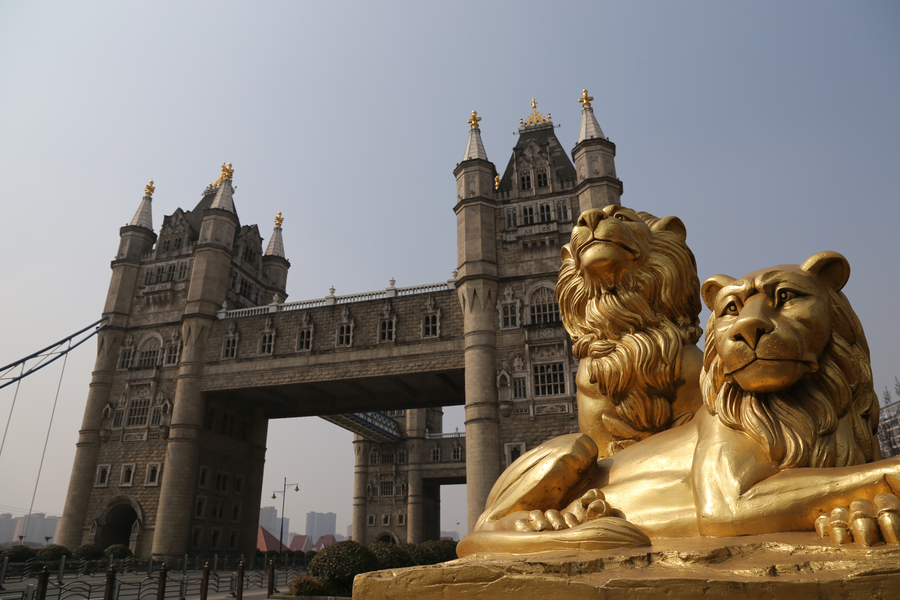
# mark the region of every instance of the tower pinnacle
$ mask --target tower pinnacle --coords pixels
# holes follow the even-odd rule
[[[129,225],[143,227],[152,231],[153,230],[151,205],[152,199],[152,195],[155,190],[152,179],[145,188],[145,194],[134,216]]]
[[[264,254],[266,256],[277,256],[283,258],[285,258],[282,234],[282,224],[284,219],[279,211],[274,221],[275,225],[272,236],[268,244]]]
[[[578,140],[579,143],[592,138],[607,139],[603,133],[594,115],[591,102],[594,98],[588,95],[587,90],[583,88],[582,97],[577,100],[583,105],[582,112],[582,118]]]
[[[477,116],[477,111],[472,110],[472,117],[466,122],[471,125],[470,129],[468,142],[463,160],[465,161],[475,159],[488,160],[480,135],[480,130],[478,123],[483,119]]]
[[[232,181],[234,170],[231,163],[227,164],[223,162],[220,176],[214,184],[217,188],[215,197],[209,208],[225,210],[232,213],[236,213],[233,201],[233,196],[234,190],[232,185]]]

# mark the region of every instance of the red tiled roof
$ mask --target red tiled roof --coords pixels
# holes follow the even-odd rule
[[[334,535],[329,534],[320,537],[316,543],[313,549],[318,552],[322,550],[325,547],[335,544],[336,542]]]
[[[307,535],[295,535],[291,541],[289,548],[293,551],[307,551],[312,549],[312,544]]]
[[[275,536],[270,533],[263,527],[259,525],[258,529],[257,548],[264,552],[279,552],[279,541]],[[281,543],[281,550],[288,550],[287,546]]]

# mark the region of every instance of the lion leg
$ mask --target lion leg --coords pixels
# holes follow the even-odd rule
[[[893,494],[884,493],[876,495],[873,501],[863,498],[854,500],[849,506],[840,506],[835,508],[828,514],[824,514],[816,519],[815,528],[820,537],[829,537],[837,544],[854,542],[858,545],[868,547],[879,543],[896,544],[900,543],[900,498]]]
[[[528,513],[533,510],[562,509],[585,487],[593,474],[598,456],[598,449],[589,436],[582,434],[571,434],[556,438],[524,454],[505,470],[493,487],[487,499],[485,511],[478,520],[475,530],[513,529],[520,512]]]

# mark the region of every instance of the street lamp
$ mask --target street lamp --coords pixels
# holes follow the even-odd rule
[[[284,521],[285,516],[284,515],[286,491],[289,485],[295,485],[295,492],[299,492],[299,483],[294,483],[288,484],[285,477],[284,482],[283,490],[273,492],[272,499],[276,499],[276,494],[282,493],[282,500],[283,498],[280,526],[279,544],[278,551],[280,555],[283,545],[282,541],[283,537]]]

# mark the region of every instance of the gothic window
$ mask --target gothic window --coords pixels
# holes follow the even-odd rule
[[[122,427],[123,422],[124,418],[124,410],[118,409],[114,412],[112,428],[118,428]]]
[[[565,394],[565,379],[562,363],[550,363],[552,364],[533,365],[533,375],[534,393],[535,397],[558,395]]]
[[[526,377],[513,377],[513,395],[514,399],[522,399],[526,398]]]
[[[382,464],[393,464],[395,456],[393,452],[384,452],[381,456],[381,460]]]
[[[178,364],[179,351],[179,347],[177,343],[173,343],[166,347],[165,361],[165,365],[169,366]]]
[[[161,265],[156,267],[155,275],[154,279],[154,283],[159,283],[164,280],[165,270],[165,266]]]
[[[146,426],[150,407],[150,398],[140,398],[132,400],[128,410],[125,427]]]
[[[231,289],[236,292],[239,290],[239,274],[235,271],[231,271]]]
[[[547,187],[548,183],[547,173],[545,169],[539,169],[536,175],[537,185],[539,187]]]
[[[204,489],[208,487],[209,475],[209,467],[201,466],[199,472],[198,487]]]
[[[178,280],[184,280],[187,275],[188,262],[180,262],[178,269]]]
[[[271,317],[267,316],[264,328],[261,332],[259,341],[258,354],[263,355],[272,355],[274,350],[274,340],[276,331],[275,331]]]
[[[435,306],[434,298],[429,296],[426,301],[424,310],[422,314],[422,325],[421,338],[433,338],[440,337],[440,321],[442,312],[441,309]]]
[[[569,221],[569,213],[568,200],[564,200],[557,201],[557,215],[559,221]]]
[[[96,473],[95,482],[95,487],[106,487],[108,483],[110,468],[110,464],[105,464],[103,465],[98,465]]]
[[[497,307],[499,313],[500,325],[502,329],[511,329],[519,327],[519,316],[521,301],[513,298],[514,293],[511,286],[507,286],[504,291],[503,299],[498,300]]]
[[[559,308],[556,299],[555,291],[551,288],[547,287],[541,287],[533,292],[530,299],[530,309],[531,325],[559,323],[560,319]]]
[[[133,352],[133,348],[124,348],[121,352],[120,356],[119,369],[129,369],[132,364]]]
[[[162,249],[161,247],[162,252],[168,252],[170,245],[170,240],[167,236],[162,242]]]
[[[238,342],[240,338],[236,323],[233,320],[229,325],[228,330],[223,341],[222,359],[236,359]]]
[[[155,367],[159,360],[161,344],[162,346],[161,338],[156,335],[150,335],[140,345],[138,355],[138,368],[147,369]]]
[[[224,515],[224,502],[216,502],[213,508],[212,514],[212,518],[217,520],[221,520]]]
[[[520,178],[521,190],[529,190],[532,188],[531,179],[531,174],[523,174]]]
[[[552,212],[550,203],[540,203],[539,206],[539,221],[542,223],[546,223],[552,221]]]
[[[382,517],[382,526],[390,526],[390,515],[388,514],[383,514]]]
[[[162,418],[162,408],[161,404],[156,406],[152,407],[150,415],[150,426],[157,426],[161,424]]]
[[[386,481],[381,481],[380,484],[381,489],[380,490],[381,496],[394,496],[393,488],[394,486],[393,481],[388,480]]]
[[[240,277],[240,295],[241,295],[249,299],[252,299],[254,295],[254,290],[255,286],[246,277]]]
[[[440,462],[441,460],[441,448],[438,446],[436,446],[432,448],[431,454],[431,458],[432,462]]]
[[[195,526],[192,531],[191,542],[192,549],[199,549],[202,539],[203,527]]]
[[[526,226],[535,224],[534,207],[532,206],[522,206],[522,224]]]
[[[297,327],[296,344],[296,351],[311,351],[313,331],[314,331],[314,325],[311,320],[308,312],[303,312],[300,317],[300,322]]]
[[[158,485],[160,477],[160,463],[152,463],[147,465],[145,484],[147,486],[154,486]]]
[[[368,514],[367,517],[367,525],[370,526],[375,526],[376,522],[376,515],[372,514]]]
[[[403,526],[401,525],[405,525],[405,514],[401,514],[403,513],[397,515],[397,524]]]
[[[128,487],[132,486],[134,476],[135,466],[134,464],[126,464],[122,466],[120,482],[120,486]]]
[[[206,502],[206,497],[202,496],[197,496],[195,502],[194,518],[203,518],[205,514]]]
[[[232,504],[232,514],[231,518],[233,522],[239,522],[241,515],[242,505],[239,501]]]
[[[452,450],[452,460],[455,461],[460,461],[462,458],[462,450],[461,446],[454,446]]]
[[[154,272],[152,268],[145,270],[144,282],[144,286],[153,284],[153,274]]]
[[[354,320],[350,318],[350,312],[348,307],[344,305],[341,315],[341,319],[336,327],[336,346],[352,346],[353,336]]]
[[[231,531],[229,538],[229,550],[235,550],[237,547],[239,537],[237,531]]]
[[[378,454],[376,451],[372,451],[369,455],[369,465],[373,466],[378,464]]]
[[[515,208],[511,208],[506,210],[506,229],[511,230],[517,228],[517,212]]]
[[[383,305],[382,314],[379,323],[378,335],[377,338],[379,342],[395,342],[397,316],[393,313],[390,301],[385,301]]]
[[[173,250],[178,250],[181,248],[182,242],[182,238],[181,234],[178,234],[173,240],[172,244]]]
[[[170,281],[174,280],[177,266],[175,263],[173,263],[166,266],[166,275],[165,280]]]
[[[213,528],[211,534],[211,540],[210,544],[212,550],[217,550],[218,548],[221,535],[221,529],[217,528]]]
[[[214,490],[218,492],[228,492],[228,485],[229,475],[225,473],[216,473],[214,481]]]
[[[525,443],[517,442],[515,443],[509,443],[505,444],[506,465],[508,466],[517,460],[521,455],[525,453]]]
[[[399,464],[403,464],[407,463],[407,453],[406,449],[402,449],[398,451],[397,461]]]

